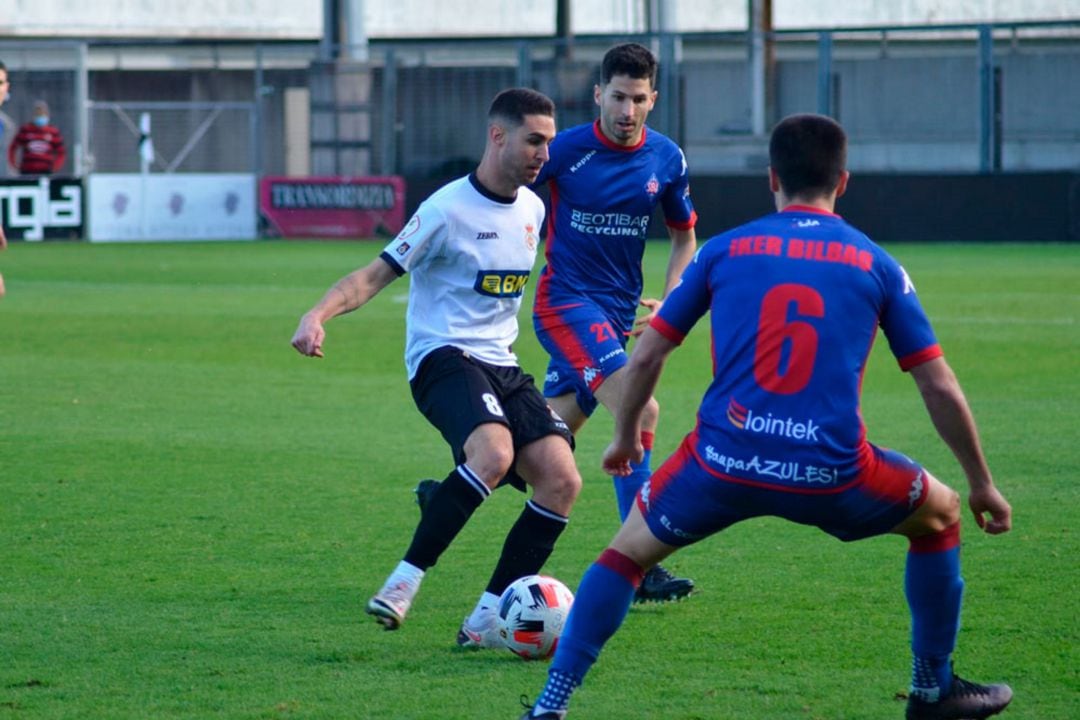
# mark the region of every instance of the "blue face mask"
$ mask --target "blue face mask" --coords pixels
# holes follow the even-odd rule
[[[46,116],[37,116],[33,118],[33,123],[38,126],[41,127],[48,125],[50,117]]]

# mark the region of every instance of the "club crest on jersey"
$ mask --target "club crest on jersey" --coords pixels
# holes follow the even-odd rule
[[[477,274],[474,286],[475,291],[485,296],[503,298],[517,297],[521,296],[529,278],[529,272],[523,272],[511,270],[479,270]]]
[[[659,192],[660,184],[654,172],[645,185],[645,191],[651,196],[655,196]]]
[[[538,235],[537,237],[535,226],[531,224],[527,224],[525,227],[525,238],[524,238],[526,247],[530,250],[535,250],[538,243]]]

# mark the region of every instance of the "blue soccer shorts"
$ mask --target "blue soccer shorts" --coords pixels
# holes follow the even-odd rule
[[[549,398],[573,393],[580,408],[586,416],[591,416],[598,404],[594,392],[607,378],[626,364],[628,359],[625,349],[628,338],[627,329],[614,322],[597,306],[585,303],[560,308],[533,315],[534,327],[538,340],[550,357],[542,393]]]
[[[816,527],[845,542],[886,534],[906,519],[925,502],[928,490],[925,473],[920,465],[900,453],[868,444],[867,461],[855,479],[833,492],[801,492],[721,476],[707,469],[697,459],[692,450],[693,435],[689,435],[677,450],[653,474],[638,493],[637,504],[653,534],[661,541],[672,546],[686,546],[718,532],[738,522],[755,517],[773,516]]]

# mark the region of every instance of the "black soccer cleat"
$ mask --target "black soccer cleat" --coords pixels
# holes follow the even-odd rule
[[[1008,685],[1002,684],[982,685],[965,680],[953,674],[953,682],[949,694],[935,702],[924,701],[914,696],[909,696],[906,711],[906,720],[981,720],[997,714],[1006,708],[1012,699],[1012,690]]]
[[[419,507],[422,514],[429,501],[440,485],[439,481],[432,479],[426,479],[420,481],[413,491],[416,496],[416,503]]]
[[[662,566],[658,564],[645,573],[641,585],[637,588],[634,598],[634,603],[657,602],[663,602],[681,599],[690,595],[695,586],[693,580],[674,576]]]
[[[563,720],[566,716],[566,712],[546,712],[539,715],[532,715],[534,706],[528,702],[527,696],[523,695],[520,698],[521,706],[525,708],[524,714],[520,716],[519,720]]]

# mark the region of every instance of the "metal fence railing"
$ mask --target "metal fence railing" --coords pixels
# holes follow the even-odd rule
[[[823,112],[837,117],[850,133],[852,168],[861,171],[981,172],[1076,169],[1080,164],[1080,18],[1073,21],[912,27],[785,30],[754,38],[744,32],[575,37],[571,46],[552,38],[373,42],[365,47],[363,60],[349,60],[347,50],[314,43],[250,44],[97,44],[66,41],[0,40],[0,56],[11,78],[11,98],[0,110],[4,149],[36,99],[46,99],[70,149],[65,175],[137,168],[135,114],[150,110],[156,150],[153,172],[251,172],[258,175],[295,174],[448,176],[471,166],[483,151],[483,118],[492,95],[509,85],[529,85],[555,99],[561,128],[594,118],[593,91],[602,54],[615,42],[632,39],[651,46],[661,60],[660,97],[649,124],[681,143],[696,174],[761,171],[766,127],[793,112]]]

